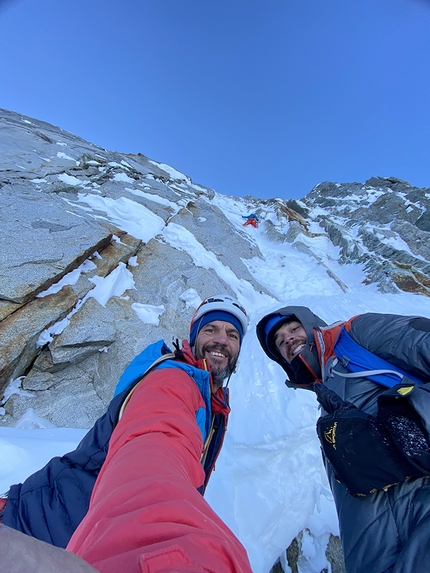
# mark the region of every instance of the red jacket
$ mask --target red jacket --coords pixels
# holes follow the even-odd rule
[[[178,368],[151,372],[135,391],[111,437],[108,455],[95,485],[88,513],[74,534],[67,548],[84,559],[102,573],[170,573],[174,571],[185,573],[252,573],[244,547],[215,513],[197,490],[204,482],[204,473],[200,460],[203,449],[202,435],[196,423],[196,411],[205,406],[201,394],[192,378]]]

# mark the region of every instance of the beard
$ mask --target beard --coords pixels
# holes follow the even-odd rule
[[[303,344],[306,345],[307,339],[306,337],[299,337],[295,339],[289,344],[289,346],[294,347],[296,347]],[[299,354],[290,356],[290,359],[284,357],[287,362],[291,364],[294,359],[301,353],[299,351]]]
[[[225,379],[230,377],[236,368],[238,356],[233,356],[225,347],[215,344],[207,344],[200,349],[196,347],[196,359],[203,359],[206,353],[210,353],[212,351],[218,351],[227,355],[228,362],[226,366],[224,367],[217,363],[212,363],[208,360],[213,381],[216,386],[222,386]]]

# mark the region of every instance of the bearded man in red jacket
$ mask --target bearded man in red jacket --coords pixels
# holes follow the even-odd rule
[[[171,353],[163,339],[149,346],[131,362],[120,379],[108,410],[95,424],[75,450],[61,457],[54,458],[43,468],[22,483],[11,486],[3,512],[3,524],[33,537],[77,554],[101,573],[198,573],[251,573],[246,551],[234,535],[203,499],[203,494],[223,442],[229,412],[228,389],[223,386],[235,369],[243,337],[246,333],[249,321],[245,309],[229,294],[205,298],[191,320],[189,341],[183,339],[182,346]],[[19,544],[43,568],[49,560],[44,544],[24,543],[22,535]],[[3,541],[13,540],[7,547],[8,554],[18,538],[4,527]]]
[[[108,454],[94,488],[88,513],[72,537],[67,549],[77,554],[102,573],[187,573],[251,573],[246,551],[234,535],[209,506],[200,493],[207,482],[204,469],[206,458],[212,457],[210,472],[221,445],[228,412],[227,394],[222,385],[235,369],[242,339],[247,329],[248,319],[242,306],[227,294],[204,299],[191,321],[190,343],[183,341],[181,351],[152,370],[132,388],[123,402],[121,417],[112,434]],[[220,414],[223,420],[221,436],[218,431]]]

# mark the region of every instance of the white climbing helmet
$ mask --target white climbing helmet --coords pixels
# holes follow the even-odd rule
[[[190,327],[190,344],[193,345],[197,334],[204,324],[213,320],[226,320],[233,323],[238,329],[241,336],[241,340],[246,333],[249,323],[249,318],[243,306],[231,296],[226,294],[222,294],[205,298],[196,310],[191,320]],[[235,320],[231,321],[224,314],[230,314]],[[205,317],[209,319],[204,321],[203,317],[211,313],[212,317]]]

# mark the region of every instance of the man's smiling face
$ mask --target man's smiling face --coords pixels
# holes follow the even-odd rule
[[[197,335],[195,345],[195,355],[197,359],[206,359],[209,364],[215,389],[222,386],[223,380],[232,374],[236,365],[240,348],[240,336],[238,331],[230,322],[218,321],[210,322],[203,326]]]
[[[277,349],[284,359],[289,363],[305,348],[307,337],[305,330],[300,321],[294,320],[284,324],[276,331],[274,339],[274,343]]]

